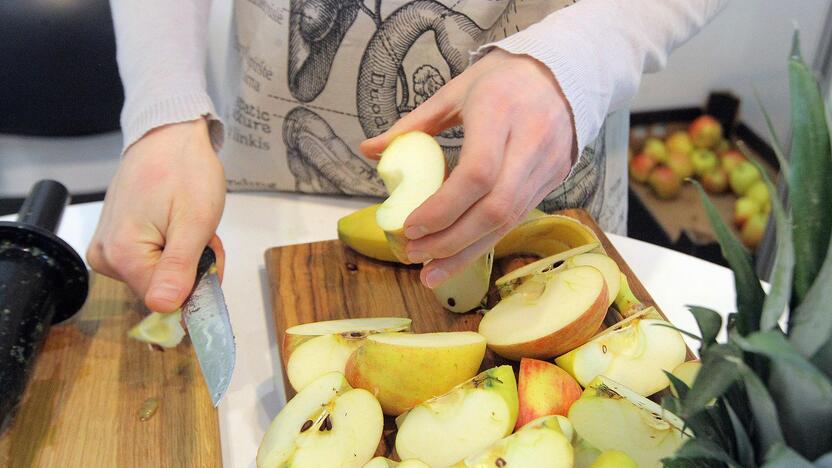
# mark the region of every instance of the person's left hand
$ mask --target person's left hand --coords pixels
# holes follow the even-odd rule
[[[562,182],[568,173],[576,153],[574,130],[570,108],[552,72],[543,64],[528,56],[512,54],[495,49],[440,89],[424,103],[402,118],[386,132],[362,143],[361,151],[375,160],[395,136],[417,129],[435,135],[447,128],[463,124],[465,136],[458,165],[439,189],[408,217],[404,225],[405,234],[409,241],[406,250],[411,262],[426,263],[421,274],[421,282],[432,289],[485,253],[548,194]]]

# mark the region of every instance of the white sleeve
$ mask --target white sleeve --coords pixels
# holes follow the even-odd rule
[[[597,136],[607,114],[625,106],[637,92],[643,72],[655,72],[663,68],[671,51],[685,42],[704,26],[727,4],[727,0],[581,0],[575,4],[554,12],[539,22],[500,41],[483,46],[480,50],[496,46],[511,53],[528,55],[542,62],[550,68],[563,91],[573,113],[579,154],[582,149]]]
[[[222,126],[207,91],[206,69],[208,35],[208,22],[211,0],[110,0],[116,35],[118,65],[125,93],[125,101],[121,116],[121,122],[125,149],[152,129],[167,124],[207,117],[212,141],[217,149],[222,143]]]

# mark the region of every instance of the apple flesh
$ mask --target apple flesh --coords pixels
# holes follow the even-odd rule
[[[351,388],[342,373],[332,372],[320,377],[306,387],[286,404],[271,423],[261,442],[257,453],[256,464],[258,468],[268,468],[288,466],[335,466],[360,468],[372,458],[381,438],[384,421],[381,409],[377,400],[366,390]]]
[[[660,165],[651,172],[648,178],[648,183],[654,193],[658,198],[667,200],[676,198],[679,194],[681,190],[681,184],[682,180],[667,166]]]
[[[287,366],[293,352],[305,342],[319,336],[339,334],[346,338],[357,339],[364,338],[368,335],[376,333],[410,331],[412,319],[403,317],[378,317],[374,318],[365,318],[343,319],[313,322],[293,326],[286,329],[282,342],[281,351],[281,356]]]
[[[343,373],[345,369],[346,363],[350,356],[363,342],[363,338],[353,338],[336,334],[315,337],[299,346],[292,354],[289,359],[286,368],[287,378],[295,391],[300,391],[307,385],[322,375],[335,371]]]
[[[578,266],[591,266],[599,270],[604,277],[608,295],[608,307],[612,305],[619,292],[620,286],[621,272],[616,262],[606,255],[598,253],[584,253],[568,258],[564,263],[564,268],[572,268]]]
[[[526,220],[515,227],[496,244],[494,255],[498,259],[518,254],[524,254],[547,257],[567,251],[588,244],[598,244],[597,236],[590,228],[574,218],[561,215],[545,215]]]
[[[566,416],[572,403],[580,397],[582,389],[572,376],[552,363],[528,358],[521,359],[518,381],[519,411],[516,426],[517,430],[530,422],[545,416],[554,415]]]
[[[516,421],[518,408],[517,389],[513,369],[509,366],[500,366],[485,371],[441,396],[427,400],[397,418],[396,452],[403,459],[416,458],[432,466],[449,466],[485,449],[498,440],[511,433]]]
[[[383,457],[375,457],[362,468],[431,468],[427,464],[417,459],[410,459],[399,462]]]
[[[701,177],[705,174],[716,169],[719,165],[719,161],[716,155],[713,151],[706,149],[695,149],[691,156],[691,161],[693,165],[696,176]]]
[[[668,156],[666,164],[680,179],[684,179],[693,176],[695,171],[690,156],[685,153],[671,152]]]
[[[524,357],[547,359],[564,353],[586,342],[596,333],[607,311],[609,297],[603,274],[596,268],[589,266],[577,266],[572,268],[555,270],[530,277],[510,295],[504,298],[484,316],[479,325],[479,333],[485,337],[491,350],[507,359],[518,360]]]
[[[655,159],[644,153],[640,153],[631,160],[629,164],[629,173],[631,178],[636,181],[642,183],[646,182],[649,175],[652,170],[657,164]]]
[[[727,173],[720,168],[717,168],[713,170],[705,173],[701,177],[701,181],[703,186],[708,193],[717,194],[723,193],[727,190],[728,184],[728,178]]]
[[[700,369],[701,369],[701,362],[698,360],[684,362],[672,370],[672,374],[677,378],[683,382],[690,388],[692,387]],[[671,393],[678,398],[678,394],[671,384]]]
[[[627,454],[619,450],[608,450],[601,453],[595,461],[590,466],[590,468],[639,468],[635,461]]]
[[[442,332],[421,334],[401,333],[387,333],[371,335],[349,358],[346,367],[347,379],[353,387],[366,389],[377,397],[385,414],[396,416],[433,397],[444,394],[455,386],[476,375],[485,353],[486,342],[484,337],[474,332]]]
[[[649,468],[662,466],[661,459],[669,457],[684,444],[691,435],[683,432],[684,422],[662,407],[632,390],[606,377],[600,376],[589,384],[579,400],[572,405],[569,412],[569,419],[575,430],[577,436],[591,446],[601,451],[616,450],[623,452],[635,461],[638,467]]]
[[[688,131],[694,145],[698,148],[712,148],[716,146],[722,138],[723,129],[719,121],[708,115],[702,115],[693,121],[689,127]]]
[[[600,244],[596,242],[579,246],[550,256],[533,262],[513,270],[499,278],[495,281],[495,285],[503,298],[508,296],[527,278],[560,269],[569,258],[586,253],[592,252],[600,248]]]
[[[618,312],[624,317],[629,317],[643,310],[644,306],[642,302],[637,298],[636,298],[629,285],[629,281],[623,271],[620,276],[619,285],[619,291],[613,303]]]
[[[434,295],[440,304],[447,310],[457,313],[464,313],[481,306],[489,288],[494,255],[492,250],[479,258],[459,273],[451,277],[432,290]]]
[[[414,131],[396,137],[382,153],[377,170],[390,196],[377,209],[376,218],[377,226],[384,231],[393,254],[403,263],[411,264],[405,251],[407,240],[403,231],[404,222],[410,214],[439,189],[445,177],[446,167],[444,155],[441,148],[434,138],[423,132]]]
[[[761,179],[761,175],[757,169],[752,163],[746,161],[737,165],[729,174],[729,184],[733,192],[738,196],[743,196],[753,184]]]

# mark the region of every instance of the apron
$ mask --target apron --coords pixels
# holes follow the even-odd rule
[[[433,93],[468,66],[471,55],[478,47],[504,38],[573,3],[567,0],[336,0],[235,0],[223,114],[226,125],[225,143],[221,152],[230,191],[281,191],[385,197],[386,191],[371,162],[358,152],[359,143],[390,128],[396,120],[429,98]],[[626,156],[628,112],[610,114],[598,137],[585,148],[567,180],[539,205],[545,211],[579,207],[588,210],[605,230],[623,234],[626,227]],[[451,168],[455,165],[463,139],[462,128],[452,128],[437,136]]]

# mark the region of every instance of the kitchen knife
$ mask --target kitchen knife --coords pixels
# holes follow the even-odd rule
[[[182,307],[183,318],[198,359],[202,374],[212,399],[213,405],[217,406],[224,395],[231,379],[235,363],[236,353],[235,341],[226,305],[217,274],[215,252],[209,247],[205,247],[198,264],[194,289]]]

